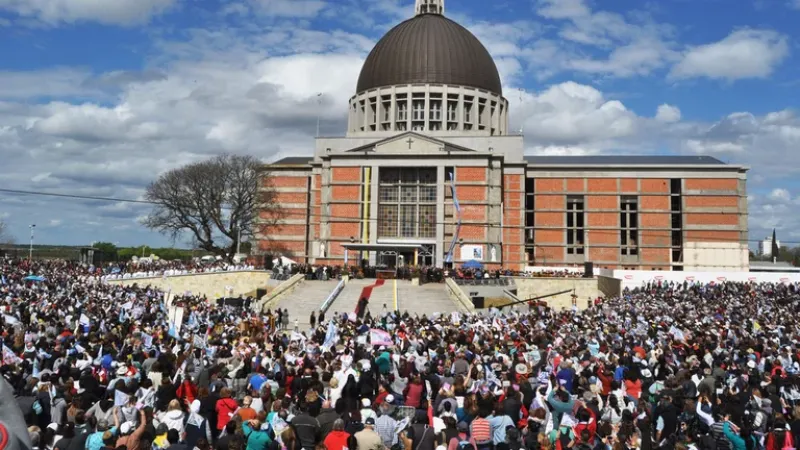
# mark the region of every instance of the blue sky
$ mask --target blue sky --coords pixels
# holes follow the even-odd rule
[[[0,0],[0,161],[0,187],[138,199],[147,183],[166,170],[224,152],[253,154],[267,162],[286,155],[311,154],[317,114],[316,92],[325,92],[320,111],[323,135],[340,135],[344,133],[347,101],[354,89],[361,63],[375,42],[395,24],[413,14],[412,0]],[[447,14],[481,38],[496,60],[511,107],[511,128],[524,129],[527,154],[703,154],[751,167],[748,181],[751,239],[765,237],[775,226],[783,242],[799,242],[800,170],[800,65],[798,59],[800,0],[603,0],[446,0]],[[99,240],[128,245],[170,245],[167,238],[143,229],[138,222],[148,209],[143,205],[0,195],[0,217],[19,241],[26,241],[28,224],[36,223],[39,243],[85,244]]]

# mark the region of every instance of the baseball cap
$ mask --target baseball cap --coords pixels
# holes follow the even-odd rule
[[[365,425],[374,425],[375,423],[375,419],[372,417],[368,417],[365,421]]]

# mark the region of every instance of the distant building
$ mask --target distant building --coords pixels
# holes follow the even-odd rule
[[[602,268],[677,271],[748,270],[746,167],[728,164],[708,156],[635,155],[631,156],[557,156],[525,155],[524,137],[509,129],[509,108],[493,58],[476,37],[444,15],[444,0],[417,0],[415,15],[388,32],[367,57],[348,107],[348,126],[344,137],[317,137],[313,156],[291,156],[264,167],[278,204],[287,212],[281,224],[256,237],[259,255],[278,252],[299,262],[338,265],[342,264],[456,266],[475,259],[491,269],[504,268],[523,270],[528,266],[581,267],[588,261]]]
[[[758,247],[759,255],[766,257],[772,257],[772,237],[768,235],[764,240],[759,242]],[[780,248],[780,240],[776,239],[777,247]]]

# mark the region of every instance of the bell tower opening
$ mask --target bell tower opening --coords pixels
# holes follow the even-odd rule
[[[416,0],[415,11],[416,15],[429,14],[433,14],[444,15],[444,0]]]

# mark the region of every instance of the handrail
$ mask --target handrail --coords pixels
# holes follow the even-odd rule
[[[471,300],[467,296],[459,286],[454,282],[452,278],[446,278],[445,283],[448,289],[451,299],[461,305],[463,309],[470,313],[475,313],[475,307]]]
[[[345,280],[343,279],[339,281],[339,282],[326,299],[320,307],[320,311],[324,313],[326,312],[336,298],[341,292],[345,284]]]

